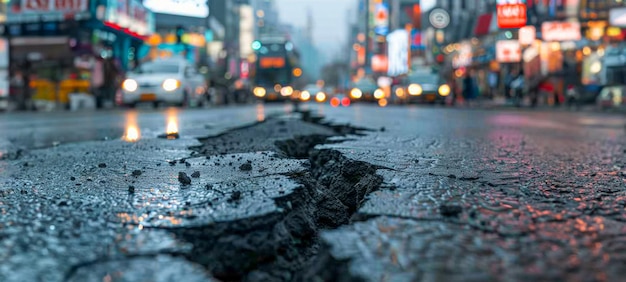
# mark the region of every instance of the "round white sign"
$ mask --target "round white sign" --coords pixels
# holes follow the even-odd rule
[[[450,17],[447,11],[441,8],[435,8],[437,9],[433,9],[429,15],[429,20],[432,26],[438,29],[443,29],[447,27],[449,25],[450,21]]]

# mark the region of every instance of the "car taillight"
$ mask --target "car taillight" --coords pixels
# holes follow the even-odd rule
[[[346,97],[344,97],[341,102],[342,106],[346,107],[350,106],[350,99]]]

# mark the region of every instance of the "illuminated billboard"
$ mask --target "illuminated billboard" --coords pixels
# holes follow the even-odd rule
[[[507,2],[497,4],[497,13],[498,27],[503,29],[514,28],[520,28],[526,25],[527,21],[527,9],[526,4],[522,1],[515,3],[511,3],[507,1]]]
[[[405,30],[397,30],[387,35],[388,49],[388,67],[387,72],[389,76],[396,76],[404,74],[409,71],[408,61],[409,63],[409,50],[410,46],[409,43],[410,37],[409,33]]]
[[[519,41],[515,40],[501,40],[496,42],[496,61],[503,63],[513,63],[520,62],[522,58],[521,47]]]
[[[206,0],[144,0],[143,5],[155,13],[167,14],[183,16],[201,18],[207,18],[209,14],[209,9]]]

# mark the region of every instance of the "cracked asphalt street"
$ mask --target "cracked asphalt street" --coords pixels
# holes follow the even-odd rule
[[[7,114],[0,117],[0,213],[0,281],[529,281],[621,281],[625,273],[626,223],[626,118],[610,114],[514,110],[481,110],[420,107],[377,107],[365,104],[340,109],[321,105],[306,105],[310,112],[292,114],[290,105],[254,105],[229,108],[193,110],[148,110],[87,113],[51,113]],[[180,139],[158,138],[174,123]]]

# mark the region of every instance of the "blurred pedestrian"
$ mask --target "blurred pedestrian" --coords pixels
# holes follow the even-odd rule
[[[104,80],[102,87],[102,102],[103,104],[110,101],[114,101],[116,91],[121,82],[121,79],[123,74],[120,66],[113,58],[108,58],[103,60]]]
[[[579,96],[575,86],[571,84],[567,86],[566,95],[567,106],[568,108],[578,110],[579,108]]]
[[[472,103],[473,99],[477,96],[477,86],[473,76],[473,72],[468,72],[464,78],[463,81],[463,97],[469,107],[470,106],[474,103]]]
[[[511,83],[511,87],[512,95],[513,102],[516,107],[521,107],[522,104],[525,84],[525,79],[522,71],[518,72],[516,77],[515,77]]]
[[[515,73],[507,72],[505,75],[504,84],[505,92],[504,94],[506,99],[508,99],[512,98],[512,94],[511,85],[512,82],[515,78],[517,74]]]
[[[18,73],[19,77],[15,78],[21,83],[21,92],[18,96],[18,110],[35,110],[34,104],[32,100],[32,91],[30,87],[31,82],[31,78],[32,66],[31,61],[25,60],[20,66],[20,72]]]
[[[96,100],[96,106],[99,110],[103,107],[104,97],[106,93],[105,84],[104,62],[100,56],[94,62],[92,71],[91,80],[91,84],[92,92]]]
[[[497,93],[498,77],[496,73],[494,72],[489,72],[488,75],[487,79],[489,90],[489,98],[493,99],[496,95]]]

